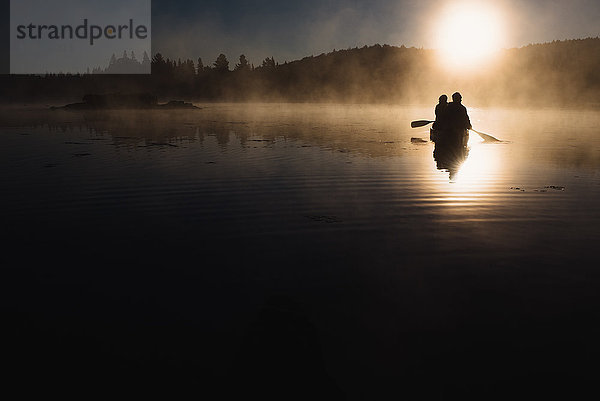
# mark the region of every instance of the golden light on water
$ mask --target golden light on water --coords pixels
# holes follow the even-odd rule
[[[458,67],[467,69],[479,66],[487,62],[491,62],[502,47],[505,35],[501,12],[489,5],[483,5],[475,3],[459,3],[457,4],[449,4],[435,21],[433,28],[435,32],[435,46],[441,53],[440,62],[444,65],[454,68]]]
[[[484,185],[489,177],[497,172],[498,165],[497,154],[489,151],[488,147],[496,145],[486,145],[475,133],[471,132],[469,143],[470,149],[469,155],[460,168],[456,177],[456,183],[472,186],[475,185]]]
[[[497,152],[494,151],[494,144],[487,144],[475,133],[472,130],[469,137],[468,149],[463,153],[456,153],[449,163],[447,161],[443,163],[437,158],[434,152],[435,169],[445,178],[439,182],[446,191],[449,185],[456,190],[471,192],[477,192],[484,191],[490,182],[490,178],[495,176],[500,172],[500,163]],[[437,152],[437,157],[442,155]]]
[[[502,171],[498,171],[501,167],[497,152],[494,151],[494,145],[486,144],[476,135],[472,131],[469,142],[469,155],[459,167],[450,181],[448,186],[444,186],[446,191],[450,191],[449,195],[453,201],[456,201],[458,196],[464,202],[470,203],[471,201],[480,202],[482,196],[486,198],[490,196],[490,190],[494,183],[494,178]]]

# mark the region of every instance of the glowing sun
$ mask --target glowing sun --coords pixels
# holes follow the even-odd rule
[[[480,5],[473,3],[451,5],[444,9],[440,17],[435,23],[436,37],[436,46],[441,52],[442,64],[467,68],[487,61],[500,50],[503,40],[503,31],[501,14],[496,10],[488,6]]]

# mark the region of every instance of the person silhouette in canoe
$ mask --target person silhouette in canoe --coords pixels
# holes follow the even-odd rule
[[[454,181],[462,165],[468,156],[469,152],[466,143],[468,140],[468,134],[464,131],[471,128],[471,123],[466,109],[462,103],[462,98],[461,93],[457,92],[452,95],[452,102],[447,104],[441,116],[441,129],[438,119],[438,107],[436,107],[436,121],[438,125],[437,129],[441,131],[441,141],[436,141],[434,149],[433,156],[436,162],[436,167],[440,170],[445,170],[449,172],[449,178],[450,182]],[[440,96],[440,104],[443,100]]]
[[[448,131],[447,134],[452,135],[453,139],[460,143],[465,135],[465,130],[471,129],[472,127],[466,108],[462,103],[462,96],[459,92],[455,92],[452,96],[452,102],[449,103],[445,109],[444,118],[445,129]]]
[[[448,96],[444,94],[439,97],[439,102],[435,108],[435,121],[433,124],[433,129],[443,131],[445,127],[444,121],[446,109],[448,105]]]

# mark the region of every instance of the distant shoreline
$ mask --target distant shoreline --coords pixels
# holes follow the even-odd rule
[[[597,108],[600,97],[600,75],[596,73],[600,61],[600,38],[588,38],[531,45],[502,51],[499,57],[478,68],[466,65],[463,71],[447,68],[435,51],[402,46],[378,45],[338,50],[289,62],[280,63],[270,57],[255,67],[243,54],[235,64],[222,54],[211,65],[205,65],[202,60],[172,60],[157,53],[152,59],[152,74],[144,75],[81,74],[21,75],[0,75],[0,103],[67,103],[80,99],[87,93],[124,93],[139,92],[150,93],[160,99],[179,99],[196,102],[340,103],[355,104],[435,104],[440,94],[461,91],[466,105],[483,107],[489,106]]]
[[[191,103],[186,102],[182,100],[171,100],[164,103],[159,103],[157,97],[146,93],[139,94],[110,94],[106,95],[90,94],[84,96],[82,102],[72,103],[57,107],[52,105],[49,109],[53,110],[86,111],[90,110],[112,110],[135,109],[147,110],[166,109],[200,109]]]

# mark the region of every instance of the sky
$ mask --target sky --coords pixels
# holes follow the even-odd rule
[[[259,64],[266,57],[274,56],[277,62],[289,61],[338,49],[377,44],[401,45],[428,48],[436,48],[434,36],[435,25],[449,0],[372,0],[368,1],[348,0],[253,0],[153,0],[153,53],[160,52],[165,56],[197,59],[201,56],[205,64],[212,63],[220,53],[226,54],[233,63],[240,54],[245,54],[252,63]],[[471,2],[478,4],[486,3],[500,14],[504,29],[503,47],[508,48],[557,40],[600,36],[600,0],[479,0]],[[463,0],[453,0],[453,4]]]
[[[448,4],[468,3],[477,5],[486,4],[496,13],[503,25],[502,48],[520,47],[532,43],[600,36],[600,0],[319,0],[152,0],[152,53],[161,52],[165,57],[197,60],[200,56],[206,65],[212,64],[221,52],[228,57],[232,66],[242,53],[255,65],[259,65],[267,57],[273,57],[279,63],[342,49],[378,44],[436,49],[440,27],[439,20]],[[0,0],[0,7],[2,11],[0,50],[1,54],[9,54],[9,0]],[[6,57],[0,59],[0,72],[8,71]],[[474,23],[469,34],[478,35],[476,27],[483,25]],[[67,0],[48,0],[54,2]]]

